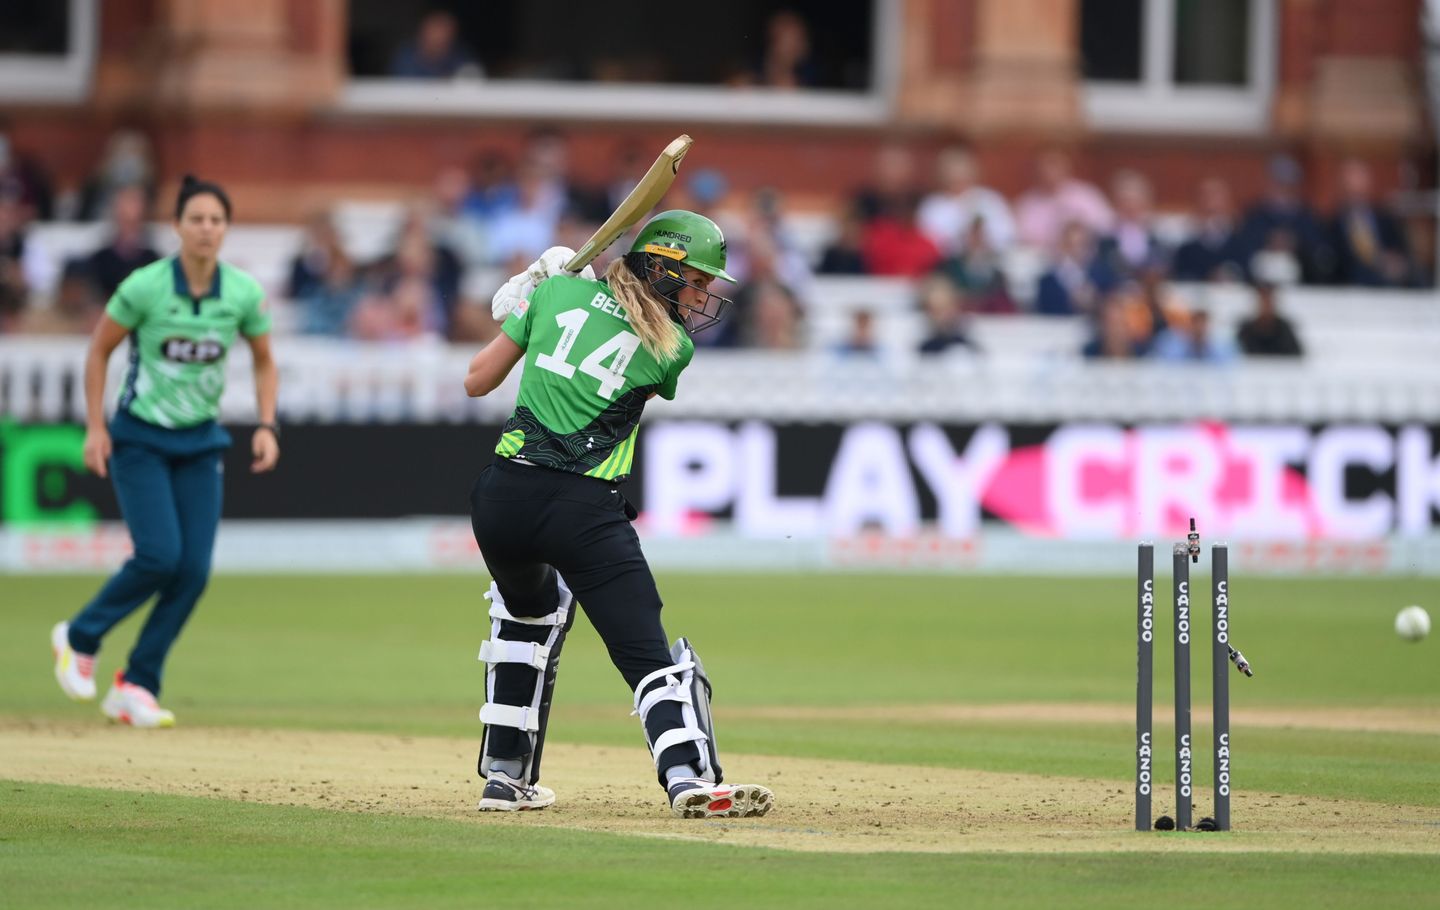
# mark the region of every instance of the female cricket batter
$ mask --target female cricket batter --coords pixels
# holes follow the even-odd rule
[[[118,287],[91,339],[85,367],[87,418],[84,454],[85,466],[103,478],[112,472],[116,494],[134,545],[134,554],[77,615],[52,629],[55,675],[64,693],[76,700],[95,698],[94,659],[107,632],[157,593],[158,598],[127,661],[100,706],[111,720],[146,728],[174,726],[174,714],[158,705],[164,661],[206,585],[222,501],[222,453],[232,440],[216,419],[224,385],[226,355],[240,333],[251,347],[260,423],[252,438],[253,472],[270,471],[279,458],[276,402],[278,379],[268,334],[271,322],[260,286],[251,276],[217,259],[231,215],[231,202],[221,187],[186,176],[175,204],[175,228],[180,240],[180,253],[135,271]],[[107,363],[113,351],[128,335],[130,342],[129,364],[113,420],[105,426],[103,399]]]
[[[762,816],[773,806],[773,793],[762,785],[724,785],[709,708],[710,685],[695,650],[685,637],[671,647],[660,620],[662,601],[632,525],[636,513],[617,487],[630,473],[640,413],[651,396],[675,397],[678,378],[695,353],[689,335],[717,323],[729,301],[706,290],[715,277],[732,280],[725,271],[726,243],[714,221],[685,210],[658,214],[641,229],[629,253],[609,266],[602,281],[561,271],[572,252],[556,247],[495,295],[496,316],[508,312],[501,334],[473,358],[464,384],[469,396],[483,396],[496,388],[523,357],[525,364],[514,412],[502,431],[494,462],[483,470],[472,492],[472,525],[493,581],[488,593],[492,630],[479,655],[488,664],[479,773],[487,779],[479,810],[539,809],[554,803],[554,791],[538,785],[541,755],[560,651],[579,601],[629,687],[672,811],[683,817]]]

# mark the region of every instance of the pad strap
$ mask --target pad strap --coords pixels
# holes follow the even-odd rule
[[[491,618],[528,625],[543,626],[564,626],[569,609],[560,609],[541,617],[518,617],[511,614],[503,604],[493,602],[488,612]]]
[[[652,749],[655,762],[658,770],[661,757],[666,750],[674,746],[689,742],[700,744],[708,742],[709,738],[705,733],[697,728],[687,727],[669,729],[658,737]]]
[[[536,732],[539,728],[539,712],[536,708],[505,705],[486,702],[479,711],[479,719],[483,724],[516,728],[528,732]]]
[[[647,716],[655,704],[663,700],[675,701],[687,705],[693,705],[693,701],[688,688],[672,677],[666,685],[657,687],[648,692],[641,701],[636,711],[632,715]]]
[[[643,677],[636,687],[634,702],[636,707],[633,714],[648,714],[649,706],[641,707],[646,696],[645,689],[653,682],[668,675],[678,675],[694,669],[696,665],[693,661],[685,661],[652,672]],[[678,685],[677,681],[671,681],[670,685]]]
[[[501,639],[488,639],[483,642],[479,651],[478,660],[491,664],[498,663],[514,663],[525,664],[542,671],[546,668],[550,658],[551,648],[542,644],[512,641]]]

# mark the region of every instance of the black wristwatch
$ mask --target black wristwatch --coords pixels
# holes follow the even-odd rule
[[[269,423],[261,423],[257,425],[257,429],[265,429],[271,432],[278,442],[281,436],[281,431],[278,423],[271,422]]]

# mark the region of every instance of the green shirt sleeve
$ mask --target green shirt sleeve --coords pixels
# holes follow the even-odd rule
[[[138,327],[145,319],[148,313],[148,297],[140,286],[139,271],[123,280],[107,304],[105,311],[108,316],[125,329],[132,330]]]
[[[531,332],[531,327],[537,315],[531,311],[538,308],[550,295],[549,278],[533,290],[528,299],[510,313],[501,328],[522,350],[527,350]]]
[[[272,316],[265,299],[264,292],[258,282],[253,282],[253,293],[249,295],[249,299],[245,308],[239,327],[241,333],[248,338],[252,338],[269,333],[272,327]]]
[[[681,373],[689,364],[693,358],[694,350],[693,346],[687,344],[682,349],[680,356],[670,364],[670,369],[665,379],[660,385],[657,390],[658,395],[667,400],[672,400],[676,397],[679,377]]]

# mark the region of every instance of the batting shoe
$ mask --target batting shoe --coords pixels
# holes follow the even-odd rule
[[[160,707],[152,693],[144,688],[124,680],[123,671],[117,671],[115,681],[101,704],[101,711],[113,721],[141,728],[169,728],[175,726],[175,717],[173,713]]]
[[[673,812],[683,818],[700,818],[723,817],[731,818],[764,816],[773,808],[774,800],[773,792],[764,786],[716,784],[700,779],[678,779],[667,787]]]
[[[501,772],[491,770],[477,808],[481,811],[519,811],[535,809],[542,809],[555,803],[555,794],[553,790],[539,785],[528,785]]]
[[[55,660],[55,676],[63,692],[72,700],[89,701],[96,697],[96,685],[94,677],[95,655],[77,653],[71,646],[68,637],[69,623],[62,621],[53,627],[51,636],[52,650]]]

